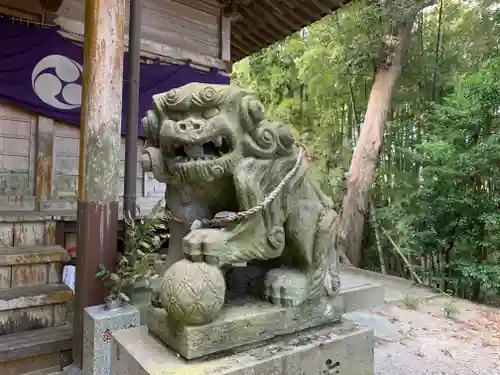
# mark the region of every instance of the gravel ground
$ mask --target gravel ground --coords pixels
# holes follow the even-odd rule
[[[375,365],[376,375],[500,375],[500,310],[476,304],[462,300],[454,300],[453,305],[457,312],[456,318],[446,318],[443,311],[449,304],[450,299],[440,298],[435,298],[417,304],[415,311],[407,307],[413,305],[415,301],[402,302],[398,305],[386,305],[376,310],[373,314],[385,316],[400,333],[400,338],[395,342],[385,342],[381,340],[377,340],[375,351]]]

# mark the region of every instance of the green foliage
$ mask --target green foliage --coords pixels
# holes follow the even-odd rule
[[[385,209],[385,215],[397,218],[399,225],[405,227],[405,235],[400,237],[401,245],[411,249],[415,258],[427,255],[444,257],[446,263],[444,275],[450,283],[469,283],[475,287],[475,298],[480,298],[483,290],[500,290],[500,267],[498,261],[500,254],[500,215],[498,210],[500,201],[500,176],[497,169],[500,164],[500,59],[492,59],[478,72],[465,76],[456,86],[455,91],[431,112],[428,121],[429,132],[418,145],[408,151],[408,157],[420,166],[420,177],[413,186],[412,192]]]
[[[407,295],[404,296],[403,301],[403,306],[408,309],[413,310],[418,310],[420,306],[421,300],[418,298],[407,294]]]
[[[451,298],[446,298],[441,307],[441,309],[443,312],[445,317],[449,319],[449,318],[453,318],[458,315],[460,311],[456,305],[456,303],[454,299],[450,297]]]
[[[500,44],[500,8],[495,0],[468,2],[457,0],[438,0],[436,5],[427,8],[416,17],[407,58],[392,105],[384,137],[384,149],[380,156],[377,178],[371,193],[378,223],[367,222],[363,247],[365,267],[380,269],[374,231],[375,226],[383,227],[427,282],[444,290],[451,288],[462,296],[480,299],[499,290],[500,268],[498,173],[499,161],[498,95]],[[419,2],[360,0],[312,25],[305,30],[238,63],[232,76],[234,83],[257,90],[271,114],[294,125],[296,135],[307,146],[324,188],[339,205],[343,195],[343,182],[365,113],[375,70],[385,52],[382,40],[390,34],[395,24],[411,12],[411,5]],[[387,238],[382,235],[380,243],[389,273],[410,277],[408,269],[394,252]]]
[[[128,302],[130,299],[126,292],[135,284],[133,283],[144,280],[148,286],[150,281],[158,277],[147,255],[158,252],[168,237],[164,223],[165,219],[164,215],[165,209],[163,200],[160,200],[153,208],[150,214],[146,215],[142,215],[138,212],[138,219],[134,221],[128,212],[124,217],[126,227],[126,231],[124,240],[125,248],[118,264],[116,273],[109,271],[101,264],[99,265],[100,271],[96,273],[96,278],[102,279],[104,284],[109,290],[109,298],[113,300],[120,300]]]

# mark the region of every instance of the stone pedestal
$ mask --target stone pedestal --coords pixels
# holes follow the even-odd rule
[[[350,322],[343,322],[279,337],[252,347],[242,348],[237,352],[231,351],[195,360],[186,360],[168,348],[151,334],[145,326],[121,331],[115,334],[112,344],[112,375],[207,375],[315,375],[374,375],[374,342],[373,331],[358,326]]]
[[[236,304],[224,306],[218,318],[213,322],[202,325],[187,325],[167,319],[166,309],[149,307],[147,315],[147,325],[152,333],[171,348],[187,359],[193,359],[250,344],[261,342],[279,335],[289,334],[313,327],[331,323],[340,322],[342,311],[342,299],[322,298],[321,300],[303,304],[296,307],[279,307],[253,298]]]
[[[88,375],[106,375],[111,373],[111,343],[114,333],[119,330],[131,328],[139,326],[140,318],[139,310],[132,306],[128,305],[116,309],[108,310],[104,309],[104,305],[89,307],[85,309],[83,324],[83,351],[82,366],[83,374]]]

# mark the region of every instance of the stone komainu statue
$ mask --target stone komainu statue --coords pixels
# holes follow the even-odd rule
[[[153,172],[155,178],[167,186],[167,202],[171,239],[167,262],[171,264],[185,257],[195,262],[205,262],[222,267],[242,262],[272,263],[264,277],[262,296],[274,304],[286,306],[295,306],[307,300],[325,295],[337,296],[340,286],[337,271],[337,260],[334,248],[334,230],[337,215],[330,200],[321,190],[317,181],[311,176],[307,159],[302,148],[295,143],[289,127],[281,123],[266,120],[263,106],[254,93],[232,86],[191,83],[179,88],[153,96],[153,106],[142,121],[147,143],[142,162],[144,170]],[[191,227],[192,222],[202,223],[206,226]],[[222,212],[232,212],[237,214],[216,215]]]

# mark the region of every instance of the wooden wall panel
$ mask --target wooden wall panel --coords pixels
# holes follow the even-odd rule
[[[197,9],[213,15],[220,15],[220,1],[218,0],[177,0],[178,3]]]
[[[153,174],[150,172],[146,172],[144,175],[144,196],[149,197],[161,197],[165,196],[166,186],[164,183],[161,183],[154,179]]]
[[[70,125],[59,122],[55,122],[55,150],[53,196],[55,199],[59,198],[76,197],[77,193],[78,179],[79,141],[79,128],[75,126]]]
[[[43,11],[38,1],[32,0],[0,0],[0,10],[2,13],[35,21],[40,21],[41,15]]]
[[[36,176],[37,157],[36,150],[42,151],[48,155],[49,152],[36,143],[49,137],[46,133],[42,138],[37,132],[42,124],[46,125],[52,120],[0,103],[0,211],[29,211],[38,209],[51,211],[76,209],[76,200],[78,181],[78,163],[80,143],[80,132],[78,127],[55,121],[53,123],[53,156],[51,156],[53,167],[52,173],[46,174],[52,176],[52,181],[44,181],[43,193],[36,200],[38,206],[35,205],[35,188]],[[140,161],[145,142],[141,138],[137,144],[137,197],[152,197],[153,201],[143,200],[137,202],[145,206],[145,213],[156,201],[156,199],[165,195],[165,185],[156,182],[149,172],[145,177],[141,166]],[[125,171],[125,138],[122,137],[119,168],[120,178],[118,192],[121,197],[123,193]],[[43,130],[48,131],[49,127],[44,125]]]
[[[40,124],[47,125],[51,120],[5,104],[0,103],[0,204],[0,210],[10,209],[19,210],[17,202],[35,198],[35,183],[37,179],[36,174],[44,173],[43,181],[39,181],[39,185],[43,182],[43,188],[37,187],[44,192],[38,198],[42,209],[48,205],[42,202],[51,202],[67,200],[74,203],[77,195],[78,164],[79,152],[79,127],[55,121],[52,127],[44,126],[44,138],[37,131],[41,130]],[[145,182],[140,161],[144,145],[142,138],[137,145],[137,196],[157,196],[162,195],[161,186],[155,187],[156,181]],[[50,152],[41,147],[40,142],[47,138],[53,139],[52,172],[48,174],[44,167],[37,171],[35,166],[43,164],[37,159],[36,150],[49,156]],[[125,140],[122,136],[119,171],[120,175],[119,188],[119,195],[123,195],[124,180]],[[60,208],[57,204],[53,209],[64,209],[69,206],[63,204]],[[53,132],[52,137],[48,133],[49,127]],[[52,181],[44,181],[50,177]]]
[[[213,57],[219,57],[219,10],[215,3],[211,2],[191,0],[143,0],[141,4],[143,9],[142,18],[142,38],[154,42]],[[83,22],[84,18],[84,0],[64,0],[58,12],[58,16],[67,19]]]
[[[136,192],[137,196],[144,196],[143,187],[143,174],[142,167],[140,163],[141,158],[144,147],[144,143],[142,139],[140,139],[137,145],[137,165]],[[125,162],[125,139],[123,136],[121,140],[120,156],[119,173],[120,177],[119,186],[119,195],[123,197],[124,189]]]
[[[75,126],[62,123],[56,121],[55,150],[55,172],[54,195],[57,198],[61,198],[76,197],[77,193],[78,168],[79,148],[79,128]],[[140,159],[143,149],[143,141],[139,140],[137,147],[138,162],[137,169],[137,196],[143,196],[143,174]],[[120,155],[120,160],[119,171],[120,175],[119,188],[119,195],[123,195],[124,185],[125,140],[122,136]]]
[[[16,222],[14,225],[14,242],[13,246],[26,246],[33,245],[42,246],[44,245],[45,229],[45,224],[43,221],[33,222],[21,221],[23,222]]]
[[[9,105],[0,105],[0,196],[5,197],[12,196],[34,196],[34,136],[36,132],[36,117],[25,111],[21,110]]]

